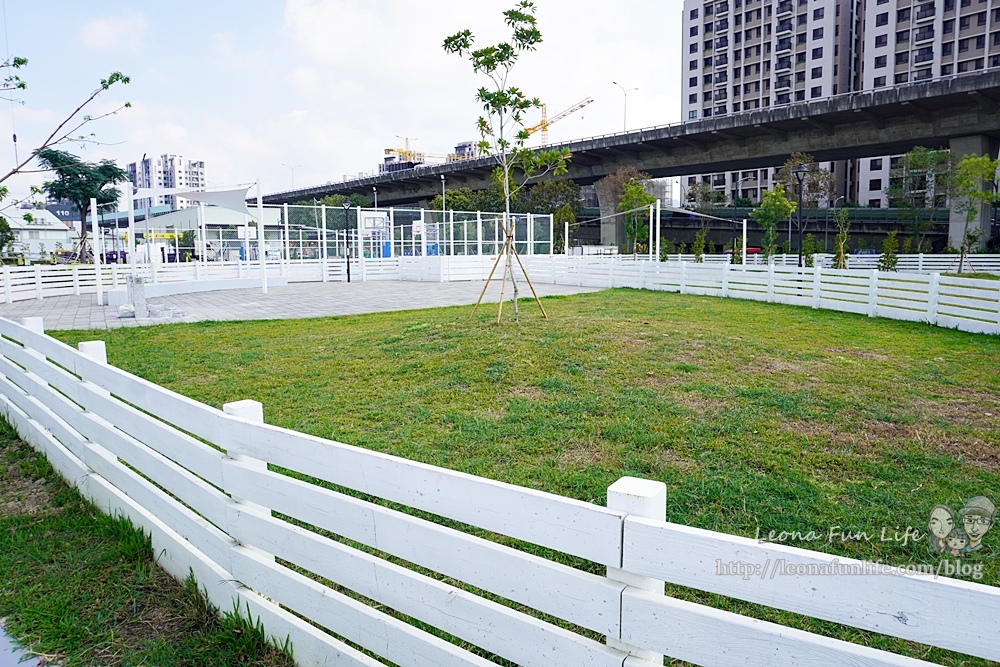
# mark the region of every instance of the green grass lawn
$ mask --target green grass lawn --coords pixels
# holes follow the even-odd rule
[[[306,320],[176,325],[108,331],[53,332],[68,343],[99,338],[107,340],[110,363],[212,406],[247,398],[262,401],[267,422],[401,456],[603,504],[607,486],[624,474],[664,481],[668,488],[667,518],[671,521],[750,537],[770,531],[861,531],[877,535],[883,529],[925,528],[931,508],[938,503],[958,508],[971,496],[987,495],[1000,505],[1000,338],[848,314],[717,298],[623,290],[546,299],[548,322],[525,302],[522,322],[496,325],[487,311],[469,323],[467,307]],[[904,544],[872,540],[795,544],[837,554],[898,563],[935,561],[924,542]],[[984,584],[1000,585],[1000,529],[992,530],[981,552],[966,557],[984,565]],[[951,654],[888,641],[880,645],[949,664],[970,664]],[[792,623],[864,642],[869,633],[844,633],[807,621]]]

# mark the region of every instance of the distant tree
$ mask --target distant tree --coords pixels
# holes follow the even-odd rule
[[[802,245],[802,251],[805,267],[814,267],[814,255],[816,252],[816,239],[812,233],[807,233],[804,238]]]
[[[775,181],[783,184],[788,200],[798,202],[798,179],[793,171],[800,165],[806,166],[807,172],[803,180],[802,204],[804,208],[813,209],[817,208],[820,202],[830,202],[836,190],[836,179],[828,169],[818,167],[811,155],[795,151],[778,171],[775,175]]]
[[[0,216],[0,250],[8,248],[15,240],[15,236],[6,218]]]
[[[916,147],[901,157],[891,168],[889,184],[884,191],[889,201],[889,206],[903,209],[901,216],[909,228],[914,247],[920,252],[925,247],[926,235],[932,229],[937,212],[946,208],[954,197],[957,160],[950,150]]]
[[[601,218],[605,220],[613,219],[617,212],[624,185],[633,180],[641,182],[647,181],[652,177],[648,174],[629,166],[620,168],[596,182],[595,187],[597,192]]]
[[[554,229],[553,236],[553,245],[555,253],[561,253],[565,245],[565,233],[567,222],[571,232],[577,225],[577,217],[571,204],[567,203],[558,209],[553,215],[553,225]]]
[[[570,206],[575,216],[582,213],[582,204],[580,196],[580,186],[571,180],[564,178],[559,178],[541,182],[531,187],[528,191],[525,204],[528,212],[539,214],[553,214],[564,206]]]
[[[703,263],[708,229],[704,227],[696,232],[692,246],[692,251],[695,256],[695,263]]]
[[[626,236],[631,243],[633,255],[637,253],[639,240],[647,238],[649,233],[648,218],[649,220],[648,207],[656,202],[656,198],[651,195],[646,191],[642,182],[632,179],[623,185],[622,193],[619,198],[619,211],[624,213]]]
[[[970,224],[975,218],[982,205],[992,205],[998,201],[998,195],[991,184],[997,177],[997,171],[1000,166],[1000,159],[994,160],[987,155],[964,155],[955,169],[954,180],[954,195],[956,199],[952,209],[965,214],[960,250],[961,255],[958,272],[963,272],[966,257],[974,248],[981,238],[982,232],[980,227],[970,228]]]
[[[708,183],[703,182],[699,182],[690,186],[687,190],[687,202],[693,205],[696,210],[703,213],[708,213],[713,207],[724,205],[727,201],[725,192],[711,187]]]
[[[37,154],[37,159],[43,169],[54,171],[56,175],[55,180],[43,183],[43,190],[54,199],[63,199],[73,202],[79,211],[82,228],[79,255],[81,259],[85,254],[85,243],[87,235],[86,220],[90,210],[90,200],[95,197],[98,205],[116,203],[122,193],[114,185],[128,180],[128,174],[111,160],[102,160],[97,164],[82,161],[78,157],[67,152],[53,149],[44,149]],[[96,211],[94,220],[96,229]]]
[[[775,183],[773,189],[765,192],[761,205],[749,214],[765,229],[762,244],[762,253],[766,259],[777,253],[777,235],[776,228],[779,221],[787,219],[795,209],[795,205],[786,198],[784,188],[781,183]]]

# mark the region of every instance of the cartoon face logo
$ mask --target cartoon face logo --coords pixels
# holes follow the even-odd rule
[[[962,528],[955,528],[945,539],[945,550],[955,556],[959,555],[965,551],[969,543],[969,537]]]
[[[955,527],[956,521],[956,516],[954,511],[950,508],[944,505],[936,505],[931,512],[928,525],[929,532],[931,539],[935,538],[939,543],[947,537]]]
[[[996,507],[993,502],[984,496],[977,496],[970,499],[959,512],[961,516],[964,529],[968,536],[969,540],[967,551],[972,552],[981,548],[983,538],[993,525],[996,518]]]

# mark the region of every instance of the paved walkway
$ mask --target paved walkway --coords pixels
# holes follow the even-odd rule
[[[271,288],[266,296],[258,289],[243,289],[157,297],[148,300],[173,310],[174,317],[150,319],[117,319],[115,308],[97,306],[95,294],[46,298],[0,305],[0,317],[16,321],[29,316],[43,317],[45,329],[99,329],[167,323],[213,320],[293,319],[474,304],[483,286],[483,281],[439,283],[399,281],[371,281],[346,283],[300,283]],[[597,291],[593,288],[545,284],[535,284],[539,296],[560,295]],[[495,279],[489,286],[484,302],[497,303],[501,285]],[[521,296],[531,296],[526,285],[520,284]],[[510,289],[509,283],[504,296],[509,299]]]

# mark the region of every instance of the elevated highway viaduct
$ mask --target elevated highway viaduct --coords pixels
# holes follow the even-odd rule
[[[818,162],[904,153],[915,146],[950,147],[960,155],[971,153],[997,155],[1000,138],[1000,69],[846,95],[585,139],[563,144],[572,154],[567,176],[582,185],[592,183],[626,165],[659,177],[743,170],[779,165],[794,151],[810,153]],[[420,166],[415,169],[267,195],[266,203],[289,203],[333,194],[370,193],[377,186],[380,205],[399,206],[428,200],[440,191],[442,174],[450,187],[486,188],[496,161],[485,157],[470,161]],[[958,246],[965,218],[952,220],[949,234]],[[989,213],[984,210],[976,219],[988,235]]]

